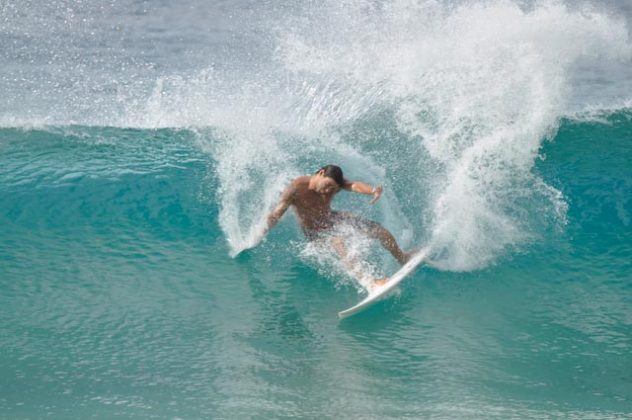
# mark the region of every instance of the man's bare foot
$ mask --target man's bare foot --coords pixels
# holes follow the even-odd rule
[[[384,277],[384,278],[375,279],[371,285],[370,288],[370,290],[372,290],[377,287],[381,286],[385,284],[389,281],[389,279],[388,277]]]

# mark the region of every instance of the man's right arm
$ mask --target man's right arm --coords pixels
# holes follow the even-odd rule
[[[264,237],[270,229],[275,226],[284,213],[286,212],[290,205],[292,205],[294,200],[295,188],[294,184],[290,184],[284,191],[279,202],[273,211],[268,215],[266,225],[263,233]]]
[[[261,227],[257,227],[258,232],[250,235],[248,239],[244,242],[240,248],[235,254],[236,256],[243,251],[254,247],[261,242],[261,241],[272,227],[277,223],[280,218],[294,201],[295,187],[293,182],[282,194],[280,201],[272,212],[267,216],[265,225],[261,231]]]

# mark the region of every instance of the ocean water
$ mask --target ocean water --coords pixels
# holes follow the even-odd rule
[[[626,0],[604,2],[520,1],[395,1],[255,2],[91,1],[0,2],[0,418],[603,418],[632,418],[632,7]],[[330,162],[341,165],[347,177],[386,187],[381,200],[371,207],[366,197],[341,192],[332,205],[383,223],[406,249],[428,244],[436,267],[422,267],[401,286],[399,294],[350,319],[339,321],[335,313],[356,303],[367,293],[330,252],[305,241],[291,212],[254,248],[257,232],[288,181]],[[397,263],[382,248],[353,231],[343,231],[348,245],[369,272],[379,277],[396,271]]]

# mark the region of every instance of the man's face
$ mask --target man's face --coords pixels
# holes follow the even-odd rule
[[[316,174],[315,191],[324,195],[330,195],[336,193],[340,190],[340,187],[333,178],[326,176],[325,177],[321,171]]]

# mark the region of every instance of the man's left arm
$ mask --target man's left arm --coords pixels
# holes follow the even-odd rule
[[[349,191],[372,196],[371,204],[375,203],[379,199],[381,195],[383,190],[382,186],[373,187],[365,183],[357,181],[353,181],[345,180],[343,185],[343,189]]]

